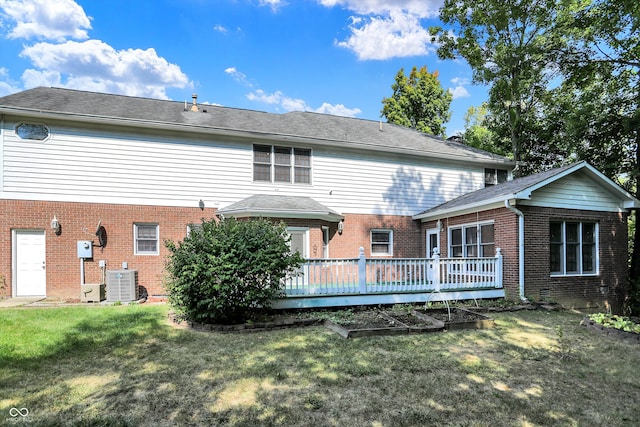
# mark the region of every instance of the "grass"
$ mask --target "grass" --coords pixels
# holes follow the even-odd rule
[[[581,315],[564,312],[525,311],[493,314],[497,327],[490,330],[447,332],[415,335],[345,339],[321,326],[246,334],[199,332],[176,328],[168,323],[166,305],[111,307],[26,308],[0,310],[0,425],[28,421],[31,426],[164,426],[187,425],[224,426],[417,426],[429,425],[474,426],[634,426],[640,424],[636,401],[640,401],[640,352],[637,344],[624,344],[579,326]],[[10,409],[28,408],[29,415],[25,418]]]

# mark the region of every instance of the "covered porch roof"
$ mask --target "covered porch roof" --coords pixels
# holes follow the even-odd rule
[[[238,218],[260,217],[314,219],[337,223],[343,220],[344,216],[309,197],[274,195],[253,195],[230,205],[217,211],[217,216],[226,216]]]

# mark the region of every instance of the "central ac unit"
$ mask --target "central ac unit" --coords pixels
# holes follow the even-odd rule
[[[106,278],[106,296],[107,302],[128,302],[135,301],[137,298],[136,270],[108,270]]]

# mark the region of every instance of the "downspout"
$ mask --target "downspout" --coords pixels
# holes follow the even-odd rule
[[[525,260],[525,251],[524,228],[524,216],[523,212],[511,205],[508,199],[505,202],[505,207],[514,213],[518,216],[518,257],[519,273],[518,271],[519,279],[519,296],[522,301],[526,301],[527,300],[524,294]]]

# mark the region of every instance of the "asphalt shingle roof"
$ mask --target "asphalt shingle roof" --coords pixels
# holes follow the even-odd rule
[[[460,207],[460,209],[487,201],[494,200],[502,198],[506,199],[516,194],[520,193],[570,169],[575,167],[584,161],[579,163],[568,165],[524,177],[519,178],[472,192],[463,195],[417,214],[416,217],[427,215],[435,215],[439,212],[452,210]]]
[[[309,197],[273,195],[253,195],[219,210],[218,215],[242,216],[245,215],[254,216],[309,217],[314,217],[336,222],[344,218],[339,213],[329,208]]]
[[[162,125],[177,126],[189,131],[211,133],[227,131],[233,131],[282,140],[290,138],[307,139],[310,144],[323,144],[373,150],[410,153],[414,155],[440,157],[472,162],[513,165],[512,161],[504,157],[473,148],[457,142],[421,133],[412,129],[388,123],[307,112],[293,112],[279,114],[202,104],[198,105],[199,112],[191,111],[192,102],[180,102],[56,88],[39,87],[0,98],[0,113],[21,113],[52,115],[62,118],[89,120],[110,120],[134,126],[152,127]]]

